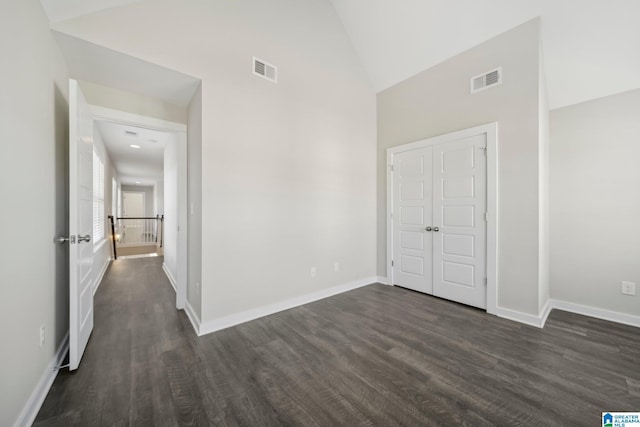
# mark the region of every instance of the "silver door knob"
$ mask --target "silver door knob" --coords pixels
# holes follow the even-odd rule
[[[54,239],[55,242],[61,244],[67,243],[74,244],[76,243],[76,236],[74,235],[72,235],[68,237],[59,237]]]
[[[438,227],[434,227],[433,230],[434,232],[438,232],[439,230],[439,228]]]
[[[84,236],[78,236],[77,239],[78,243],[85,242],[91,242],[91,236],[88,234]]]
[[[425,230],[429,232],[432,231],[432,227],[430,226],[426,227]]]

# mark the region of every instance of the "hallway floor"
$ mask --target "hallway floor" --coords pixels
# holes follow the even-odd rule
[[[78,372],[60,372],[34,425],[85,426],[261,425],[343,426],[366,425],[486,425],[575,426],[599,425],[602,411],[640,411],[640,329],[557,311],[552,312],[544,331],[504,320],[464,306],[395,287],[373,285],[198,338],[184,313],[175,310],[175,294],[161,269],[162,257],[115,261],[95,296],[95,328]]]

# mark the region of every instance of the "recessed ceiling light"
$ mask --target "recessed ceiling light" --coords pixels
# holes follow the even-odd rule
[[[141,182],[139,181],[134,182],[137,184],[141,184]]]
[[[130,146],[131,148],[140,149],[141,147],[139,145],[131,144]]]

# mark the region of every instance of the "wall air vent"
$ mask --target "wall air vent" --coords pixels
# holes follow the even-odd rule
[[[498,68],[474,77],[470,81],[470,90],[471,94],[502,84],[502,68],[498,66]]]
[[[277,68],[263,60],[253,57],[253,74],[264,78],[277,84]]]

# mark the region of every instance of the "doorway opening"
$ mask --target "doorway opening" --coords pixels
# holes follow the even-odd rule
[[[188,275],[193,278],[192,285],[199,282],[200,250],[198,243],[200,226],[200,190],[201,170],[198,163],[201,149],[202,85],[200,79],[108,49],[57,31],[53,31],[57,43],[69,66],[70,81],[69,100],[70,119],[69,216],[69,241],[81,241],[82,245],[71,246],[69,257],[70,273],[70,353],[78,356],[70,368],[76,370],[93,326],[93,296],[111,264],[115,231],[110,229],[108,215],[122,218],[122,174],[111,173],[115,179],[109,177],[110,170],[108,156],[101,133],[95,130],[100,125],[110,123],[150,131],[169,133],[175,137],[175,144],[170,144],[174,161],[171,168],[164,167],[162,179],[147,184],[155,193],[152,214],[158,215],[161,199],[163,199],[164,217],[161,230],[142,231],[138,234],[161,239],[163,248],[163,269],[176,291],[176,308],[185,310],[191,320],[199,316],[192,306],[199,307],[200,293],[190,289],[188,303],[187,298]],[[167,180],[165,176],[168,170],[172,171],[171,187],[177,204],[166,203]],[[95,152],[100,172],[98,180],[92,180],[92,156]],[[76,206],[72,197],[75,193],[81,195],[83,204]],[[191,136],[190,147],[187,151],[187,123]],[[136,151],[132,145],[141,145],[131,141],[125,148]],[[191,205],[191,221],[187,217],[187,203]],[[191,168],[187,169],[187,152],[193,164]],[[187,243],[190,244],[189,254],[192,260],[187,259]],[[173,246],[169,242],[171,234],[176,242]],[[91,186],[102,179],[103,185]],[[84,251],[76,254],[78,246]],[[102,145],[102,150],[93,150]],[[175,212],[169,212],[170,205]]]
[[[110,252],[113,259],[120,260],[132,257],[163,256],[163,268],[176,292],[176,308],[184,308],[186,300],[187,256],[187,125],[91,105],[96,131],[94,142],[98,149],[101,143],[111,162],[113,178],[104,182],[115,182],[117,189],[105,189],[105,193],[116,194],[116,200],[112,201],[107,223],[112,237]]]

